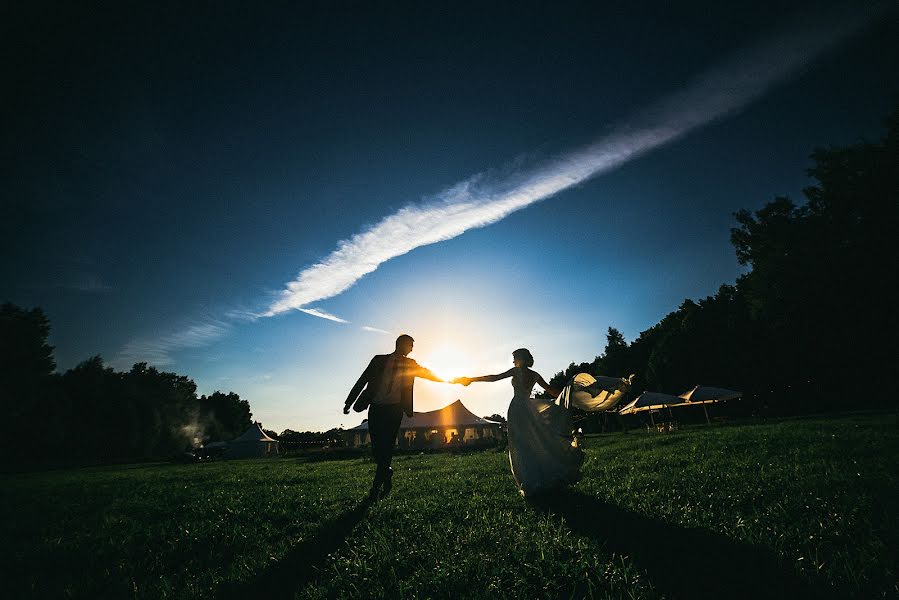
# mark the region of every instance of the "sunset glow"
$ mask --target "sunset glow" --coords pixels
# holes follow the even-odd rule
[[[459,376],[470,375],[474,369],[471,363],[471,353],[463,351],[460,346],[453,344],[440,344],[429,352],[423,354],[419,357],[418,362],[431,370],[440,377],[447,381]]]

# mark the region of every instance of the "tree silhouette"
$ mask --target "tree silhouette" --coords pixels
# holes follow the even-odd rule
[[[40,411],[39,403],[44,399],[49,383],[49,378],[55,368],[55,362],[53,358],[53,347],[48,344],[50,323],[43,311],[38,308],[26,310],[6,302],[0,308],[0,405],[5,416],[9,419],[16,420],[29,417],[36,411]]]
[[[100,356],[93,356],[60,375],[54,373],[53,349],[47,342],[51,324],[40,309],[25,310],[8,303],[0,308],[0,392],[7,415],[26,425],[40,423],[39,427],[32,426],[32,442],[26,445],[5,440],[2,460],[15,464],[42,462],[69,463],[99,463],[168,457],[210,439],[230,439],[242,433],[251,423],[250,405],[235,393],[218,392],[198,398],[196,384],[186,376],[158,370],[144,363],[137,363],[128,372],[118,372],[105,364]]]
[[[200,411],[202,418],[207,425],[206,436],[209,441],[227,441],[238,436],[252,425],[252,414],[249,403],[234,392],[224,393],[218,390],[207,396],[201,396],[199,400]]]
[[[737,225],[730,233],[738,261],[752,269],[731,285],[722,285],[716,294],[698,301],[688,299],[628,345],[618,330],[609,327],[605,351],[591,363],[572,364],[550,380],[559,387],[580,371],[606,375],[637,374],[632,392],[647,390],[680,393],[699,383],[737,388],[758,403],[772,404],[778,411],[794,413],[843,406],[863,386],[874,389],[887,384],[893,368],[891,348],[899,334],[892,290],[899,287],[899,272],[895,239],[899,223],[899,110],[887,122],[887,133],[877,142],[862,142],[846,147],[814,150],[809,174],[817,183],[805,189],[806,204],[796,205],[788,198],[779,196],[756,211],[741,210],[735,214]],[[866,403],[896,403],[891,395],[878,395]]]

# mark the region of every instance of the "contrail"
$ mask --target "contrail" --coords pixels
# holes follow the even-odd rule
[[[295,308],[314,315],[321,309],[308,309],[309,304],[338,295],[385,262],[419,247],[451,239],[470,229],[490,225],[517,211],[605,172],[742,108],[794,74],[822,53],[862,29],[880,11],[870,8],[849,14],[830,15],[828,19],[780,33],[698,78],[681,91],[667,97],[639,113],[625,126],[620,126],[608,135],[585,147],[526,171],[515,172],[500,179],[479,175],[458,184],[436,196],[405,207],[364,231],[338,243],[338,247],[322,260],[304,269],[280,293],[262,316],[273,316]]]
[[[299,310],[310,315],[340,323],[348,323],[348,321],[318,308],[306,308],[298,307],[297,310]]]
[[[161,365],[172,363],[174,352],[208,344],[227,334],[234,322],[250,322],[294,309],[343,324],[345,320],[310,304],[338,295],[385,262],[421,246],[449,240],[471,229],[490,225],[516,211],[590,179],[740,109],[801,70],[827,50],[832,49],[886,12],[892,5],[886,2],[872,5],[858,4],[852,13],[832,11],[829,15],[799,21],[801,26],[788,27],[692,81],[690,85],[635,114],[632,119],[590,145],[525,171],[514,165],[505,169],[502,176],[479,174],[419,203],[405,207],[364,231],[338,243],[337,248],[319,262],[302,270],[277,296],[268,309],[260,313],[243,309],[228,312],[222,320],[203,322],[161,337],[132,339],[119,354],[119,363],[142,360]],[[387,333],[367,325],[363,330]]]

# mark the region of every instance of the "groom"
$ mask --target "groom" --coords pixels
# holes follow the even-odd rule
[[[351,407],[358,412],[369,409],[368,425],[373,457],[377,466],[375,477],[369,495],[371,501],[388,494],[392,488],[392,456],[403,413],[411,417],[413,413],[413,389],[415,377],[419,377],[439,382],[443,380],[407,356],[413,350],[414,340],[410,335],[402,334],[396,340],[394,353],[374,357],[351,390],[346,400],[343,412],[347,415]]]

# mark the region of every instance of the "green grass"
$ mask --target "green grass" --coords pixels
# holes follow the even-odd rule
[[[897,414],[687,429],[667,435],[639,433],[590,436],[582,442],[588,454],[582,481],[571,491],[531,503],[517,496],[504,452],[398,456],[393,495],[371,507],[360,504],[370,482],[374,465],[359,458],[310,462],[294,458],[187,465],[135,465],[1,476],[4,587],[14,596],[200,598],[251,593],[300,598],[561,597],[623,598],[773,596],[895,597],[899,592],[896,582],[899,446]]]

